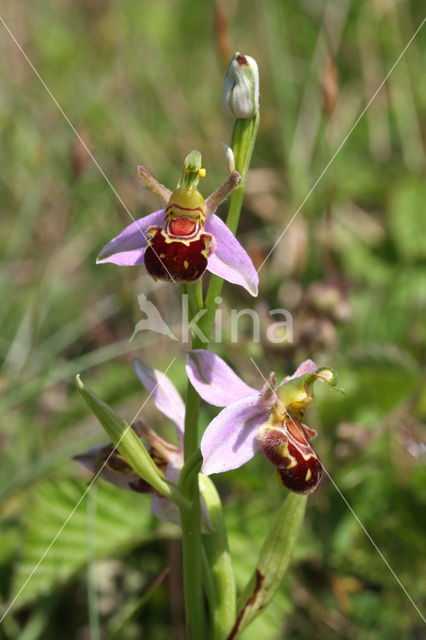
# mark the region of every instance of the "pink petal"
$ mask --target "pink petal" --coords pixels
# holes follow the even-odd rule
[[[223,472],[240,467],[254,456],[261,448],[261,444],[257,437],[258,428],[268,420],[269,410],[259,404],[259,394],[258,393],[235,402],[224,409],[220,413],[208,426],[201,440],[201,450],[204,460],[202,471],[206,475]]]
[[[211,405],[222,407],[227,406],[236,401],[259,392],[245,383],[234,372],[219,356],[202,349],[197,349],[189,352],[187,359],[186,372],[191,383],[203,399]]]
[[[163,496],[155,494],[151,501],[151,510],[154,515],[159,519],[163,521],[172,523],[180,526],[181,521],[179,509],[176,504],[175,504],[168,499]]]
[[[122,266],[132,266],[144,263],[144,252],[147,245],[146,229],[151,225],[164,225],[164,208],[137,220],[128,226],[117,236],[110,241],[101,251],[97,259],[97,263],[113,263]]]
[[[280,386],[285,383],[289,381],[302,376],[308,373],[314,373],[318,368],[316,364],[312,360],[308,359],[299,365],[294,374],[290,376],[286,376],[281,383]]]
[[[134,358],[134,365],[135,371],[144,387],[151,395],[157,408],[175,424],[177,431],[180,443],[183,438],[185,411],[185,406],[180,395],[171,381],[163,372],[153,369],[138,358]]]
[[[151,504],[151,510],[154,515],[162,521],[169,522],[180,525],[181,521],[179,509],[176,504],[175,504],[165,497],[155,494],[152,499]],[[165,478],[176,485],[177,485],[180,473],[180,467],[176,466],[169,462],[166,469]]]
[[[213,214],[207,221],[204,229],[215,236],[216,242],[216,249],[209,258],[207,268],[210,272],[223,278],[229,282],[243,286],[252,296],[257,296],[258,290],[258,274],[250,258],[247,253],[223,221],[217,215]]]

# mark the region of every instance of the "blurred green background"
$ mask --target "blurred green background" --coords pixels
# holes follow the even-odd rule
[[[261,72],[261,123],[238,236],[259,267],[423,19],[424,3],[412,0],[270,1],[84,0],[27,3],[3,0],[0,14],[134,216],[139,217],[159,207],[137,181],[138,162],[171,188],[179,177],[183,158],[193,147],[201,150],[208,175],[201,186],[206,195],[225,179],[228,171],[220,141],[229,141],[232,123],[220,108],[223,75],[235,50],[255,56]],[[259,299],[226,285],[221,306],[225,341],[212,346],[254,387],[264,384],[247,356],[251,354],[265,375],[273,368],[282,377],[307,357],[334,367],[347,394],[345,399],[322,388],[305,421],[320,432],[315,445],[330,475],[419,608],[425,605],[425,444],[423,427],[426,414],[425,368],[426,336],[425,33],[423,27],[261,270]],[[135,324],[142,318],[136,295],[143,291],[169,321],[179,323],[179,296],[171,285],[150,281],[143,268],[121,269],[113,265],[95,266],[96,254],[131,220],[7,32],[0,23],[1,251],[0,497],[1,501],[0,596],[4,611],[83,494],[89,477],[70,457],[105,437],[74,388],[75,373],[129,420],[147,397],[131,368],[134,355],[163,370],[174,356],[178,357],[169,374],[184,393],[184,346],[154,334],[140,333],[129,343]],[[183,638],[180,551],[176,528],[155,522],[149,511],[149,497],[121,492],[100,480],[82,501],[0,627],[0,639],[98,640],[110,637],[141,598],[140,614],[118,634],[123,640]],[[413,639],[424,637],[424,623],[333,484],[325,477],[310,501],[294,564],[273,604],[241,637],[248,639]],[[243,468],[216,479],[224,501],[238,584],[243,587],[255,564],[258,549],[283,498],[269,464],[259,455]],[[293,343],[273,345],[266,338],[270,309],[287,308],[293,316]],[[229,312],[249,306],[262,317],[262,341],[254,344],[249,318],[241,319],[238,343],[230,343]],[[150,401],[142,417],[167,436],[170,429]],[[203,406],[202,425],[215,415],[213,407]],[[169,576],[152,591],[148,590],[167,566]]]

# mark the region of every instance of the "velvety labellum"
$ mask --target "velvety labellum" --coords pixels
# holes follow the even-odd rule
[[[198,280],[204,273],[207,267],[209,255],[213,249],[213,235],[205,233],[202,227],[189,218],[177,218],[168,222],[164,228],[158,227],[152,227],[148,228],[149,243],[145,253],[145,265],[151,276],[162,280],[182,282],[192,282]]]
[[[322,466],[318,456],[310,444],[309,440],[310,430],[297,421],[285,420],[281,426],[265,427],[261,436],[263,453],[277,468],[276,474],[281,485],[297,493],[309,493],[315,490],[322,477]]]

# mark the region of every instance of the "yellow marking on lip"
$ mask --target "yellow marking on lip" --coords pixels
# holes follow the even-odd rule
[[[305,481],[309,481],[312,475],[312,473],[310,469],[308,469],[305,476]]]
[[[159,258],[162,259],[166,258],[166,254],[164,253],[160,253]]]
[[[287,457],[290,461],[286,467],[287,470],[295,467],[299,464],[298,463],[296,458],[290,454],[288,447],[288,443],[285,443],[280,446],[279,450],[279,454],[283,457]]]
[[[188,261],[185,260],[184,263],[184,268],[187,269],[188,269],[189,265]]]
[[[196,234],[188,239],[184,239],[186,236],[180,236],[178,237],[174,236],[170,236],[167,232],[165,228],[161,229],[161,233],[166,243],[166,244],[170,244],[174,242],[178,242],[188,247],[189,247],[191,243],[197,241],[204,232],[203,228],[200,228]]]

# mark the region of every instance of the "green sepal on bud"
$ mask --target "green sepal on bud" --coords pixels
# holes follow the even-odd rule
[[[222,97],[222,105],[225,111],[237,119],[248,119],[252,118],[257,114],[259,107],[259,75],[257,63],[252,57],[236,52],[229,65],[225,78]]]
[[[78,374],[76,378],[77,388],[88,406],[97,418],[112,442],[124,459],[137,474],[163,496],[171,500],[180,506],[188,506],[188,501],[174,485],[166,481],[133,429],[119,415],[91,390],[86,387]]]

